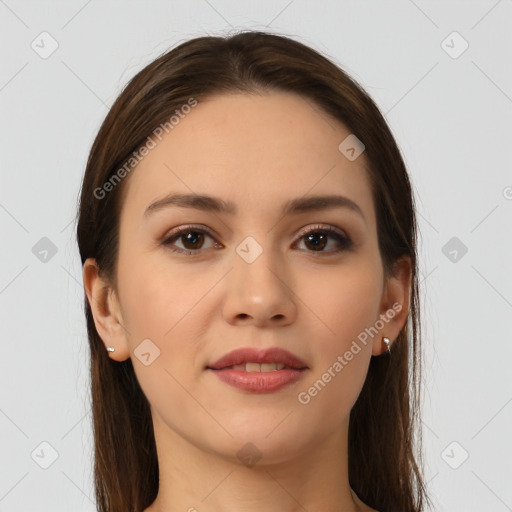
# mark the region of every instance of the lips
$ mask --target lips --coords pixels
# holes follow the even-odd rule
[[[218,370],[227,369],[233,369],[241,371],[254,372],[267,372],[285,369],[295,369],[300,370],[308,368],[305,362],[298,357],[287,350],[276,347],[271,347],[263,350],[252,347],[247,347],[234,350],[225,355],[213,363],[207,366],[208,369]]]
[[[277,347],[273,347],[263,350],[251,347],[234,350],[206,367],[207,371],[209,371],[223,382],[241,391],[252,393],[274,393],[303,379],[309,368],[300,358],[288,351]]]

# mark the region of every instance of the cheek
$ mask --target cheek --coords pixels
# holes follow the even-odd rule
[[[370,327],[378,318],[382,290],[381,285],[381,276],[377,267],[362,264],[342,267],[335,271],[331,270],[327,279],[311,278],[304,282],[304,290],[309,290],[307,294],[303,295],[308,297],[307,304],[310,308],[322,321],[322,336],[327,346],[337,350],[341,350],[350,344],[366,328]],[[324,280],[328,284],[324,286],[320,285]]]
[[[119,262],[119,285],[128,343],[138,380],[152,402],[163,398],[158,394],[162,387],[174,389],[175,393],[166,396],[178,396],[183,391],[177,383],[187,383],[188,388],[195,385],[194,379],[200,374],[203,368],[201,353],[204,340],[208,337],[205,333],[212,321],[211,290],[223,274],[219,272],[204,273],[194,269],[180,269],[176,266],[171,266],[166,258],[159,254],[155,257],[134,251]],[[146,367],[138,356],[146,345],[151,358],[156,354],[153,362]]]
[[[196,364],[197,340],[200,327],[199,323],[200,299],[206,292],[207,283],[204,279],[191,284],[190,276],[176,271],[170,272],[170,266],[165,267],[160,260],[133,252],[130,256],[119,262],[118,273],[123,312],[132,362],[137,379],[142,389],[155,411],[162,415],[169,414],[167,421],[170,425],[176,420],[170,412],[178,410],[182,413],[191,417],[199,412],[193,408],[195,403],[190,397],[189,392],[195,394],[194,374],[191,370]],[[150,354],[144,363],[144,353]]]
[[[170,266],[165,258],[159,257],[153,257],[149,254],[132,252],[128,257],[120,258],[118,271],[120,294],[123,299],[123,315],[132,343],[142,336],[157,340],[159,345],[170,336],[170,332],[176,328],[181,328],[182,321],[193,308],[203,294],[205,285],[203,280],[191,280],[190,277]]]
[[[347,418],[360,393],[366,378],[372,350],[371,338],[367,338],[367,344],[357,339],[365,329],[374,323],[380,297],[377,293],[376,282],[370,279],[359,279],[354,274],[349,278],[333,279],[331,292],[316,302],[315,306],[323,323],[318,324],[318,333],[315,337],[314,364],[310,377],[297,392],[299,407],[307,421],[311,418],[310,429],[316,428],[313,418],[330,418],[319,427],[323,435],[327,435]]]
[[[301,390],[302,394],[299,401],[309,412],[320,415],[331,414],[335,425],[347,416],[360,393],[366,377],[372,349],[372,338],[364,331],[374,325],[379,316],[382,277],[379,266],[360,260],[357,265],[348,265],[330,273],[327,286],[318,286],[324,280],[317,276],[314,280],[317,285],[313,286],[311,277],[302,281],[303,290],[309,289],[307,305],[318,317],[322,322],[315,321],[317,333],[310,331],[315,341],[315,363],[311,377]]]

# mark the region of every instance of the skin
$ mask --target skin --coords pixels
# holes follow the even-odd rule
[[[351,131],[296,94],[275,93],[221,95],[202,101],[153,149],[130,175],[121,215],[117,294],[99,275],[94,259],[84,262],[83,280],[99,334],[106,345],[116,347],[109,356],[119,362],[131,357],[141,386],[151,405],[160,471],[160,494],[146,512],[174,511],[229,512],[240,511],[373,511],[349,487],[347,446],[349,414],[363,386],[371,356],[379,356],[385,349],[382,336],[395,340],[407,320],[410,286],[410,262],[404,259],[395,276],[385,279],[377,241],[376,220],[364,154],[350,162],[337,148]],[[247,393],[224,383],[204,367],[226,353],[241,346],[282,347],[298,355],[310,367],[300,381],[272,394]],[[306,406],[298,402],[298,392],[306,391],[346,351],[361,332],[371,326],[397,302],[403,307],[360,351]],[[174,206],[143,216],[148,205],[170,193],[205,193],[235,203],[239,211],[237,216]],[[281,206],[291,198],[337,193],[358,203],[365,218],[345,207],[281,216]],[[352,249],[334,252],[341,245],[331,234],[320,251],[297,235],[301,227],[337,227],[353,241]],[[173,246],[197,251],[193,257],[177,253],[162,244],[173,228],[193,223],[213,229],[215,237],[204,235],[203,243],[176,237]],[[138,345],[147,337],[160,349],[160,355],[147,367],[133,354]],[[248,235],[254,238],[264,251],[249,264],[235,250]],[[262,458],[253,466],[246,466],[236,455],[249,441],[258,448]]]

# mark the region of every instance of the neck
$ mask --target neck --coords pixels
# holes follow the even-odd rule
[[[348,479],[348,419],[335,431],[326,437],[319,436],[308,446],[303,447],[294,454],[282,454],[265,446],[260,441],[261,452],[254,444],[229,442],[240,449],[223,450],[221,445],[215,453],[207,447],[199,447],[178,434],[155,415],[153,419],[159,466],[159,490],[157,498],[145,512],[172,512],[176,511],[199,512],[259,512],[263,510],[270,512],[303,512],[309,510],[356,512],[371,510],[364,505],[350,487]]]

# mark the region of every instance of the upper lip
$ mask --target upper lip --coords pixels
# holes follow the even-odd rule
[[[226,354],[206,368],[213,369],[220,369],[232,366],[251,362],[260,364],[267,363],[281,363],[289,367],[297,369],[304,369],[308,366],[298,357],[286,350],[278,347],[271,347],[263,350],[252,347],[247,347],[234,350]]]

